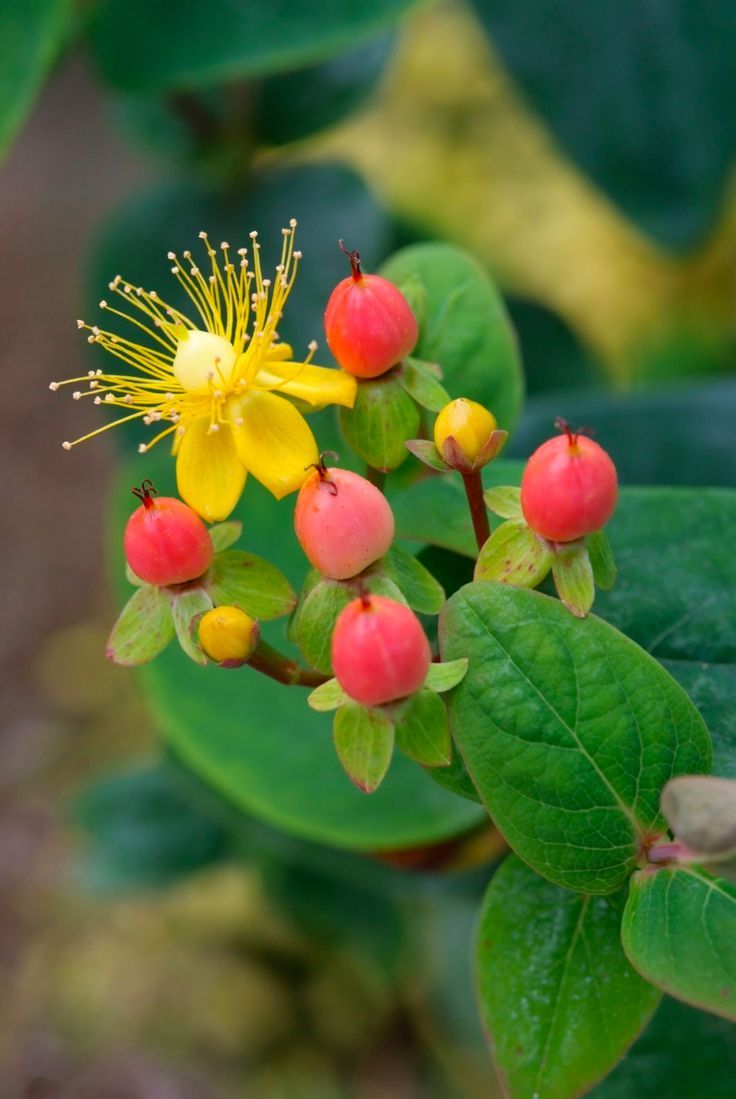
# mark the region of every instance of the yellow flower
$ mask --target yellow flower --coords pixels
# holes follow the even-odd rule
[[[144,453],[165,436],[173,435],[178,491],[185,501],[210,523],[227,518],[241,496],[248,471],[279,499],[300,487],[319,453],[314,437],[302,413],[286,396],[316,408],[332,403],[352,407],[356,392],[356,379],[342,371],[313,365],[314,342],[304,362],[294,361],[292,348],[278,339],[277,327],[296,276],[301,253],[294,250],[295,219],[283,233],[282,255],[273,280],[263,278],[256,232],[252,232],[252,262],[243,247],[232,258],[228,243],[220,244],[220,256],[203,232],[199,234],[208,255],[208,271],[203,273],[186,250],[180,259],[171,252],[172,270],[198,313],[197,323],[152,292],[130,284],[118,275],[108,286],[129,305],[129,313],[102,300],[100,308],[132,322],[148,341],[143,344],[78,320],[78,327],[89,332],[88,341],[99,345],[138,373],[124,375],[91,370],[85,377],[51,383],[52,390],[66,384],[88,382],[88,390],[73,392],[74,399],[91,396],[95,403],[130,409],[127,415],[64,446],[65,450],[120,423],[140,419],[147,424],[168,425],[139,450]]]

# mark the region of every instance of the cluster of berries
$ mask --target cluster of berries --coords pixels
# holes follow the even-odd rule
[[[348,697],[366,706],[382,705],[415,693],[425,681],[431,660],[429,643],[419,621],[408,607],[388,597],[363,592],[344,608],[337,619],[332,636],[332,661],[336,678]],[[340,581],[356,578],[388,552],[394,539],[394,517],[386,497],[369,481],[351,471],[329,468],[321,461],[305,479],[296,502],[294,530],[308,560],[322,576]],[[547,441],[531,456],[522,478],[520,501],[525,522],[535,534],[553,543],[570,543],[604,527],[614,510],[617,493],[616,469],[607,453],[590,438],[566,428],[564,433]],[[353,272],[332,292],[325,315],[327,341],[341,367],[360,378],[375,378],[390,369],[413,349],[417,339],[417,322],[407,301],[396,287],[379,276],[362,274],[358,253],[349,253]],[[178,499],[157,497],[152,487],[140,490],[141,505],[129,520],[125,535],[125,554],[131,570],[146,583],[161,586],[185,585],[201,578],[211,566],[214,550],[208,529],[196,513]],[[451,402],[437,417],[434,431],[435,447],[452,468],[474,470],[497,426],[493,415],[477,403],[462,398]],[[207,655],[220,664],[241,664],[252,656],[258,642],[258,624],[239,607],[216,607],[204,615],[198,625],[199,644]]]

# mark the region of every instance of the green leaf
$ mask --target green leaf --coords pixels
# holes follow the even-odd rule
[[[246,667],[229,673],[213,666],[195,667],[175,645],[144,669],[140,682],[165,743],[194,774],[242,813],[251,814],[282,832],[331,847],[370,852],[442,842],[475,827],[486,818],[482,807],[444,791],[425,771],[398,752],[381,787],[368,799],[345,778],[332,745],[328,718],[307,706],[307,691],[297,687],[284,687]],[[273,555],[295,588],[302,582],[306,563],[288,517],[288,502],[277,502],[256,482],[250,482],[233,518],[243,519],[249,548],[261,555]],[[115,495],[115,523],[109,543],[119,548],[129,512],[129,485],[136,482],[139,460],[134,457],[121,471]],[[174,466],[164,449],[146,455],[146,471],[164,496],[175,493]],[[286,639],[286,619],[263,624],[263,636],[287,655],[299,655]],[[122,589],[123,585],[121,550],[110,572]]]
[[[413,0],[380,0],[368,6],[349,0],[325,0],[315,20],[313,7],[304,0],[280,0],[272,5],[236,4],[215,0],[205,7],[198,4],[180,4],[173,21],[168,7],[151,7],[145,0],[109,0],[95,9],[90,22],[91,43],[97,62],[108,81],[125,88],[159,91],[202,87],[311,65],[355,47],[393,24]]]
[[[465,657],[448,662],[431,664],[424,686],[435,692],[443,693],[452,689],[463,679],[467,672],[468,661]]]
[[[624,899],[620,892],[606,898],[575,894],[543,880],[512,854],[495,874],[486,894],[477,934],[476,969],[481,1008],[495,1063],[505,1081],[508,1099],[563,1099],[582,1094],[608,1073],[649,1021],[662,995],[643,980],[629,964],[621,946],[620,925]]]
[[[661,788],[675,774],[707,771],[711,754],[709,737],[701,718],[680,687],[659,664],[605,622],[593,617],[580,621],[571,616],[559,602],[541,594],[503,585],[476,582],[461,589],[448,601],[439,622],[442,658],[469,657],[469,672],[449,698],[451,728],[472,779],[495,822],[513,849],[538,873],[559,885],[592,893],[608,893],[620,887],[636,865],[642,840],[664,826],[658,807]]]
[[[125,575],[128,582],[137,587],[142,586],[144,582],[135,574],[126,560],[125,565]]]
[[[307,698],[308,705],[317,712],[329,712],[336,709],[349,701],[347,696],[337,680],[333,678],[314,689]]]
[[[701,1095],[707,1080],[707,1099],[733,1099],[733,1081],[736,1076],[736,1033],[732,1024],[722,1019],[696,1010],[665,996],[651,1024],[610,1076],[590,1093],[590,1099],[687,1099]]]
[[[429,768],[448,766],[451,760],[452,747],[446,709],[440,697],[433,690],[421,689],[394,710],[396,745],[408,757]]]
[[[552,575],[558,595],[569,611],[578,617],[583,618],[590,612],[595,596],[595,587],[592,568],[586,547],[583,543],[571,543],[563,546],[557,545],[552,562]]]
[[[438,614],[444,604],[446,596],[443,588],[424,565],[411,554],[397,545],[393,545],[385,560],[389,575],[397,584],[411,608],[421,613],[432,615]]]
[[[485,543],[479,554],[475,570],[475,579],[501,582],[521,587],[535,587],[545,578],[553,564],[554,555],[546,541],[539,538],[523,521],[509,520],[500,525]]]
[[[81,858],[81,871],[86,888],[115,893],[167,885],[223,858],[229,847],[228,833],[221,825],[207,816],[188,794],[173,768],[159,763],[137,766],[96,779],[73,799],[72,810],[74,821],[87,835]]]
[[[521,409],[523,394],[523,377],[516,339],[504,304],[496,288],[481,265],[462,249],[443,243],[422,243],[402,249],[381,267],[381,274],[396,284],[409,298],[418,301],[419,339],[414,353],[418,359],[439,363],[446,387],[453,396],[463,396],[477,401],[492,410],[501,428],[512,431]]]
[[[520,489],[515,486],[499,486],[485,490],[484,499],[489,509],[499,516],[505,519],[522,519],[522,513],[520,499]]]
[[[612,589],[616,580],[617,570],[609,540],[605,531],[601,530],[593,533],[585,539],[595,584],[601,590],[608,591]]]
[[[0,4],[0,40],[3,46],[3,61],[0,67],[0,157],[5,153],[22,125],[50,68],[56,59],[68,29],[70,6],[67,0],[25,0],[22,5],[12,0],[3,0]]]
[[[736,120],[720,106],[736,96],[733,62],[733,12],[719,0],[671,0],[666,4],[622,4],[616,0],[597,0],[596,4],[581,5],[574,0],[537,0],[529,13],[511,0],[474,0],[474,6],[501,56],[525,95],[551,126],[557,140],[583,170],[638,224],[669,246],[684,247],[695,244],[719,214],[729,170],[736,153]]]
[[[337,618],[341,612],[356,595],[350,585],[344,582],[322,578],[311,588],[300,609],[295,638],[300,647],[305,658],[314,668],[326,674],[332,674],[331,647],[332,635]]]
[[[687,851],[680,861],[691,861],[709,865],[714,873],[733,881],[736,870],[736,781],[709,776],[681,776],[670,781],[662,791],[661,808],[677,841],[686,846]]]
[[[394,745],[394,724],[390,717],[381,710],[369,709],[349,701],[337,711],[334,719],[333,732],[335,747],[340,762],[353,783],[365,793],[372,793],[378,788],[386,774],[392,758]]]
[[[480,803],[481,799],[469,775],[457,748],[453,744],[451,763],[445,767],[428,769],[428,773],[438,785],[456,795],[475,803]]]
[[[648,981],[679,999],[736,1021],[736,885],[714,877],[696,867],[667,867],[659,870],[646,869],[633,876],[622,924],[622,940],[629,960]]]
[[[206,580],[207,589],[216,605],[236,605],[255,618],[269,620],[288,614],[295,606],[297,597],[286,578],[274,565],[259,556],[239,550],[230,550],[216,554]]]
[[[230,548],[242,535],[242,523],[238,521],[228,521],[216,524],[210,528],[210,533],[215,553],[220,553]]]
[[[171,611],[178,641],[183,652],[192,660],[201,665],[207,664],[207,659],[196,638],[195,619],[213,608],[212,598],[204,588],[198,586],[175,592],[170,590]]]
[[[404,389],[422,407],[435,412],[441,411],[450,400],[450,396],[431,371],[426,368],[419,360],[409,357],[402,364],[399,371],[399,378]]]
[[[420,413],[415,403],[404,390],[397,372],[393,370],[377,379],[359,381],[356,400],[352,409],[340,408],[339,413],[340,426],[349,444],[364,461],[377,470],[388,471],[395,469],[409,456],[405,443],[416,435],[419,427]]]
[[[175,633],[169,598],[164,590],[150,585],[144,585],[139,587],[126,604],[116,622],[106,645],[106,656],[117,664],[132,666],[146,663],[158,656],[174,637]]]

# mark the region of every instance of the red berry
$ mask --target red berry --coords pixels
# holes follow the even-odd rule
[[[394,538],[394,517],[388,501],[376,487],[358,474],[345,470],[320,466],[306,479],[298,495],[295,511],[295,528],[298,540],[312,565],[325,576],[340,580],[354,577],[387,552]]]
[[[361,272],[359,254],[353,251],[350,255],[353,274],[337,285],[330,296],[325,313],[325,328],[327,343],[340,366],[346,371],[360,378],[374,378],[386,372],[414,349],[418,336],[417,320],[403,294],[389,281],[377,275],[365,275]]]
[[[582,537],[605,526],[614,511],[617,499],[617,475],[615,465],[606,451],[591,439],[565,427],[565,433],[548,440],[535,451],[527,463],[521,482],[521,506],[526,521],[535,532],[553,542],[568,542]]]
[[[408,607],[386,597],[368,594],[349,603],[338,616],[332,639],[332,662],[336,677],[344,690],[352,699],[366,706],[381,705],[412,694],[422,687],[429,669],[431,658],[429,642],[417,618]]]
[[[158,586],[184,583],[199,577],[210,567],[214,551],[209,531],[198,515],[179,499],[167,497],[154,497],[156,491],[150,481],[144,481],[141,488],[132,490],[143,502],[127,522],[124,538],[124,549],[127,562],[134,573],[144,582]]]

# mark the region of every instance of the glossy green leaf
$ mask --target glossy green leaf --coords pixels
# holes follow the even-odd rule
[[[408,757],[429,768],[448,766],[451,760],[452,750],[449,726],[445,706],[440,696],[432,690],[422,689],[408,699],[398,707],[392,710],[395,723],[396,746]]]
[[[210,533],[215,553],[220,553],[230,548],[242,536],[242,523],[235,521],[228,521],[216,524],[210,528]]]
[[[307,698],[308,705],[317,712],[329,712],[348,702],[348,698],[337,680],[333,678],[314,689]]]
[[[438,614],[445,601],[445,592],[440,584],[417,558],[395,544],[389,552],[385,562],[389,577],[394,580],[411,608],[421,613],[432,615]]]
[[[697,867],[666,867],[658,870],[647,869],[634,874],[622,924],[623,944],[630,961],[648,981],[679,999],[736,1021],[736,885],[714,877]]]
[[[297,597],[286,578],[275,566],[265,559],[241,550],[228,550],[215,556],[206,580],[207,589],[216,605],[236,605],[255,618],[269,620],[288,614],[295,606]]]
[[[348,702],[336,711],[333,727],[333,737],[338,757],[346,773],[359,789],[365,793],[373,793],[383,781],[392,759],[394,744],[394,723],[386,713],[377,709],[368,709],[354,702]]]
[[[565,1099],[582,1094],[607,1074],[646,1025],[662,996],[631,967],[621,946],[620,927],[624,898],[620,892],[606,898],[577,894],[543,880],[512,854],[494,875],[485,898],[477,934],[476,971],[481,1010],[496,1066],[504,1079],[509,1099]]]
[[[505,306],[496,288],[481,265],[469,254],[451,244],[426,243],[408,246],[396,254],[381,268],[381,274],[395,283],[417,307],[420,337],[414,353],[417,358],[438,363],[443,373],[443,384],[452,397],[463,396],[477,401],[492,410],[501,428],[512,431],[521,409],[524,384],[517,343]]]
[[[13,0],[3,0],[0,4],[0,41],[2,45],[2,64],[0,68],[0,158],[7,149],[22,125],[49,70],[57,57],[68,27],[70,11],[69,0],[24,0],[22,5]]]
[[[145,669],[140,683],[155,712],[163,739],[189,769],[235,807],[285,832],[319,843],[362,851],[402,848],[445,840],[478,825],[485,817],[484,809],[444,791],[418,766],[398,753],[380,789],[367,798],[348,781],[337,760],[330,733],[330,719],[307,706],[308,692],[298,687],[284,687],[247,667],[227,672],[214,666],[196,667],[173,645]],[[235,517],[243,521],[245,549],[273,559],[296,588],[302,581],[306,563],[288,519],[288,501],[278,503],[256,483],[249,483]],[[129,485],[135,483],[138,458],[121,471],[115,502],[115,528],[110,543],[119,547],[129,511]],[[146,469],[163,495],[174,492],[174,468],[164,450],[146,455]],[[264,638],[290,655],[298,655],[285,639],[286,621],[264,624]],[[112,574],[122,585],[120,556],[113,563]]]
[[[480,551],[475,570],[475,579],[501,582],[520,587],[535,587],[545,578],[553,564],[554,556],[547,542],[536,535],[523,520],[507,520],[493,532]]]
[[[422,407],[434,412],[439,412],[450,400],[450,396],[434,374],[419,360],[409,357],[404,362],[399,371],[399,376],[402,384],[407,393]]]
[[[485,491],[484,499],[489,509],[497,515],[505,519],[522,519],[519,487],[513,486],[499,486]]]
[[[159,655],[175,636],[170,601],[165,590],[149,585],[141,585],[124,607],[114,626],[106,645],[106,656],[117,664],[132,666],[149,662]]]
[[[583,543],[571,543],[564,546],[557,546],[552,560],[552,575],[556,590],[562,602],[572,614],[582,618],[588,614],[593,604],[595,593],[595,587],[592,567],[586,547]]]
[[[670,0],[665,4],[601,0],[584,6],[572,0],[537,0],[529,12],[511,0],[474,0],[475,7],[509,70],[574,161],[632,217],[667,244],[681,247],[691,244],[707,230],[718,213],[736,150],[736,121],[721,105],[736,95],[733,61],[733,11],[720,0]]]
[[[592,616],[580,622],[557,601],[536,592],[479,581],[461,589],[449,600],[439,622],[442,658],[470,657],[468,674],[449,697],[450,726],[472,779],[495,822],[513,849],[537,872],[560,885],[592,893],[608,893],[621,886],[636,865],[641,839],[664,824],[659,811],[659,793],[673,775],[707,771],[712,750],[704,722],[681,688],[657,662],[606,623]]]
[[[590,1093],[591,1099],[694,1099],[704,1093],[706,1081],[708,1099],[733,1099],[733,1081],[736,1076],[736,1030],[732,1024],[721,1018],[701,1012],[665,996],[651,1024],[610,1076]]]
[[[396,372],[391,371],[375,380],[360,380],[353,409],[339,408],[339,422],[346,439],[355,452],[369,465],[378,470],[387,471],[395,469],[410,456],[404,443],[416,435],[419,429],[420,413],[412,398],[406,393]]]
[[[306,0],[278,0],[270,5],[236,4],[215,0],[208,5],[180,4],[174,20],[167,6],[150,6],[143,0],[109,0],[95,9],[90,23],[91,43],[97,61],[107,79],[123,88],[156,91],[204,87],[225,81],[274,73],[309,65],[350,49],[393,24],[411,4],[413,0],[379,0],[368,6],[352,0],[325,0],[316,19],[314,9]]]
[[[431,664],[424,686],[438,693],[443,693],[452,689],[463,679],[467,672],[468,661],[465,657],[448,662]]]
[[[188,794],[186,786],[179,782],[176,771],[162,763],[138,766],[97,779],[74,797],[72,808],[73,821],[84,830],[86,842],[80,857],[80,870],[85,887],[107,892],[118,892],[164,886],[225,857],[230,845],[227,830],[207,814]]]
[[[207,659],[197,640],[196,619],[214,607],[212,598],[204,588],[198,586],[170,594],[171,611],[177,639],[182,650],[192,660],[201,665],[207,664]]]

